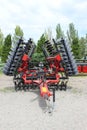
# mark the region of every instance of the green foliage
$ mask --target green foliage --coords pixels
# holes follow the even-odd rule
[[[24,34],[23,31],[20,26],[17,25],[15,29],[15,32],[13,38],[13,43],[17,43],[17,42],[19,39],[19,37],[23,37]]]
[[[85,56],[87,56],[87,35],[86,33],[85,42]]]
[[[75,28],[74,24],[72,23],[70,23],[69,26],[69,35],[71,39],[72,40],[76,38],[78,38],[78,32]]]
[[[69,30],[67,32],[67,37],[71,45],[73,53],[76,59],[78,59],[82,58],[83,52],[83,48],[85,48],[81,45],[81,41],[80,41],[78,36],[78,32],[75,28],[74,24],[72,23],[70,23],[69,26]]]
[[[4,36],[0,28],[0,45],[2,45],[4,41]]]
[[[17,25],[15,29],[15,35],[23,37],[23,31],[20,26]]]
[[[79,40],[79,45],[80,49],[79,47],[80,51],[79,49],[80,53],[81,54],[79,54],[81,59],[82,58],[85,56],[86,50],[86,41],[84,37],[81,37]]]
[[[2,51],[3,45],[0,45],[0,58],[2,54]]]
[[[3,45],[4,43],[4,36],[0,28],[0,57],[1,57]]]
[[[43,53],[40,52],[40,53],[35,52],[32,57],[32,61],[34,62],[38,62],[46,60],[45,59],[45,58],[43,54]]]
[[[9,35],[11,34],[7,35],[6,39],[5,37],[4,45],[3,45],[1,58],[2,62],[6,62],[6,60],[10,50],[12,42],[11,39],[11,35]]]
[[[80,59],[80,49],[79,42],[78,38],[74,38],[72,42],[72,50],[76,59]]]
[[[56,29],[56,39],[58,39],[62,37],[64,37],[64,33],[61,28],[60,24],[57,24]]]
[[[37,53],[41,53],[42,51],[42,47],[46,40],[45,36],[44,35],[43,33],[42,35],[38,41],[37,43],[37,47],[36,51]]]

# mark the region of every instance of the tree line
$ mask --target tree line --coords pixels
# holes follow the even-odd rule
[[[86,33],[85,37],[79,37],[78,32],[78,30],[76,29],[74,24],[72,23],[70,23],[68,28],[65,34],[63,30],[64,29],[62,29],[60,24],[57,24],[56,28],[55,32],[56,30],[56,34],[55,39],[59,39],[59,38],[63,37],[68,40],[70,45],[71,45],[72,50],[75,57],[75,59],[81,59],[86,58],[87,54],[87,35]],[[36,58],[37,60],[39,55],[39,57],[40,57],[40,54],[41,56],[41,58],[38,58],[41,59],[39,60],[43,60],[44,57],[42,53],[41,53],[42,51],[42,49],[41,48],[45,41],[45,40],[49,39],[50,41],[52,38],[52,33],[51,29],[47,29],[49,30],[45,31],[45,33],[43,33],[37,43],[37,46],[35,56],[35,60]]]
[[[60,24],[57,24],[55,31],[56,33],[55,39],[58,39],[62,37],[66,38],[69,42],[70,46],[71,44],[72,50],[76,59],[81,59],[86,57],[87,55],[87,35],[86,33],[85,37],[79,37],[78,32],[78,31],[79,30],[75,29],[75,25],[72,23],[70,23],[66,33],[65,34],[63,29],[62,29]],[[15,31],[14,29],[14,33],[13,37],[11,34],[8,34],[4,39],[4,36],[0,28],[0,58],[1,62],[6,62],[7,57],[9,53],[11,46],[12,46],[17,43],[18,37],[24,37],[24,35],[23,31],[20,26],[16,26]],[[38,40],[36,44],[36,48],[35,53],[34,53],[32,58],[34,62],[35,61],[40,61],[44,60],[44,56],[42,52],[42,49],[41,48],[45,41],[48,40],[52,40],[52,32],[50,28],[48,28],[48,30],[43,33]]]

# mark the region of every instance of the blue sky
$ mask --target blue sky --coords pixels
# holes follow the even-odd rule
[[[33,41],[37,41],[44,31],[48,29],[49,28],[51,28],[54,39],[55,37],[55,29],[57,24],[60,23],[62,28],[63,29],[65,33],[68,28],[69,23],[73,22],[77,30],[78,30],[79,36],[85,36],[85,35],[87,32],[87,0],[0,0],[0,27],[4,35],[11,33],[12,35],[17,24],[18,25],[23,29],[25,39],[27,40],[31,37],[35,40]]]

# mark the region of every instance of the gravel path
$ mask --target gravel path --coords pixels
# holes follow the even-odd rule
[[[87,130],[87,76],[81,77],[72,77],[69,79],[68,88],[66,92],[64,91],[56,91],[56,101],[55,108],[52,114],[47,113],[49,112],[44,113],[44,111],[46,108],[46,103],[39,95],[39,94],[38,90],[31,92],[33,91],[27,92],[22,91],[20,92],[15,92],[14,89],[12,79],[12,77],[8,77],[3,75],[1,76],[0,77],[0,130]]]

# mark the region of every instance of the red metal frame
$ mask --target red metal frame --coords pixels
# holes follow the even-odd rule
[[[52,72],[53,73],[49,73],[49,72],[45,67],[43,70],[45,74],[45,76],[49,76],[49,79],[51,75],[52,76],[57,77],[53,80],[50,79],[46,80],[41,79],[37,78],[36,80],[30,80],[28,79],[27,81],[27,77],[32,77],[32,76],[36,77],[37,75],[36,70],[29,70],[28,66],[30,59],[28,56],[29,55],[24,54],[23,58],[22,59],[22,63],[20,67],[18,69],[18,73],[24,72],[23,73],[22,78],[24,82],[24,84],[26,84],[31,85],[29,84],[34,84],[38,85],[38,86],[40,89],[40,94],[43,98],[44,97],[47,95],[48,97],[52,96],[52,92],[49,90],[48,86],[52,84],[58,84],[60,80],[59,81],[60,75],[58,74],[59,73],[57,72],[62,70],[63,71],[64,69],[60,67],[61,58],[60,55],[58,55],[54,57],[47,58],[47,61],[50,62],[50,69],[52,69]],[[34,75],[32,73],[33,71]],[[53,71],[54,70],[55,68],[55,71]]]

